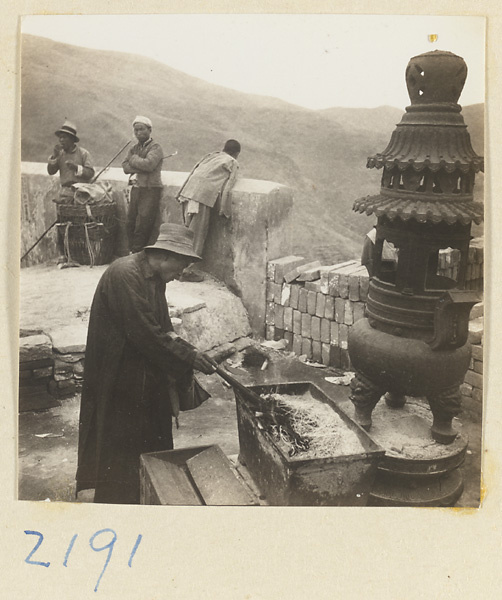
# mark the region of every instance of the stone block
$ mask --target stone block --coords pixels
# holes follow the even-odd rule
[[[307,312],[307,308],[308,292],[304,288],[300,288],[299,291],[299,296],[298,307],[299,311],[303,313]]]
[[[312,357],[315,362],[322,363],[322,346],[320,341],[314,341],[313,339],[312,344]]]
[[[61,398],[63,394],[65,397],[73,395],[75,393],[76,389],[75,381],[73,379],[69,380],[62,380],[57,382],[57,386],[58,394]]]
[[[483,318],[479,316],[479,318],[469,321],[469,334],[468,339],[470,343],[474,345],[476,344],[480,344],[482,340],[484,327]]]
[[[316,314],[317,292],[313,291],[307,291],[307,311],[310,315],[314,315]]]
[[[54,373],[54,380],[58,382],[62,382],[72,380],[73,378],[73,372],[65,372],[61,373]]]
[[[274,338],[274,326],[272,325],[267,325],[266,328],[265,332],[265,336],[266,340],[273,340]]]
[[[52,377],[53,375],[53,367],[47,367],[39,369],[35,369],[32,371],[33,377],[34,379],[38,379]],[[28,373],[30,373],[29,370]]]
[[[472,385],[465,383],[464,383],[460,385],[460,392],[462,396],[471,397],[473,389]]]
[[[340,368],[341,360],[341,350],[339,346],[336,346],[332,344],[330,346],[330,359],[329,364],[334,367],[339,368]]]
[[[349,296],[349,275],[344,273],[340,273],[339,275],[338,288],[339,296],[344,299],[347,299]]]
[[[84,365],[83,361],[74,364],[74,375],[76,376],[83,375],[84,371]],[[235,343],[236,349],[237,350],[239,351],[243,347],[238,347],[237,343]],[[251,343],[250,339],[249,342]]]
[[[288,284],[283,284],[282,287],[281,297],[281,301],[280,304],[286,307],[289,306],[290,297],[291,293],[291,286]]]
[[[301,355],[302,347],[302,339],[301,335],[294,333],[293,336],[293,343],[292,350],[297,356]]]
[[[294,309],[298,309],[299,297],[299,292],[301,288],[297,285],[291,285],[290,287],[290,291],[289,306],[290,306]]]
[[[329,295],[325,297],[325,310],[324,317],[330,321],[334,320],[335,316],[335,298]]]
[[[295,281],[301,282],[305,282],[320,280],[320,271],[321,265],[320,261],[314,261],[314,262],[304,266],[300,268],[300,271]]]
[[[343,349],[347,349],[348,347],[348,326],[344,324],[339,324],[339,346]]]
[[[316,281],[305,282],[305,289],[308,291],[314,291],[312,292],[320,293],[321,287],[320,280]]]
[[[290,307],[285,307],[284,310],[284,318],[283,316],[284,324],[284,330],[287,332],[293,332],[293,309]]]
[[[327,319],[322,317],[321,322],[321,342],[326,343],[324,344],[329,344],[331,340],[331,322]]]
[[[483,347],[480,345],[473,345],[472,348],[472,355],[473,359],[482,361],[483,359]]]
[[[342,323],[344,322],[345,310],[345,300],[340,297],[336,297],[335,300],[335,321],[338,323]]]
[[[360,278],[357,273],[349,275],[349,299],[352,301],[359,301],[360,297],[360,286],[359,282]]]
[[[291,283],[299,278],[300,274],[311,269],[318,269],[321,265],[320,261],[312,261],[308,263],[304,261],[301,265],[298,265],[290,270],[284,274],[284,281],[287,283]]]
[[[302,342],[301,355],[305,355],[308,359],[312,359],[312,341],[311,339],[302,337]]]
[[[19,381],[22,382],[28,382],[34,378],[34,371],[32,370],[20,370],[19,373]]]
[[[275,327],[274,330],[274,341],[279,341],[283,339],[284,339],[284,329],[282,329]]]
[[[351,364],[349,354],[347,349],[345,348],[341,348],[340,353],[340,366],[343,370],[347,371],[351,370]]]
[[[312,315],[311,324],[311,336],[313,340],[320,342],[321,338],[321,333],[320,329],[321,321],[319,317],[313,316]]]
[[[274,282],[273,284],[274,290],[274,303],[279,305],[281,304],[282,296],[282,285]]]
[[[323,269],[320,272],[321,292],[325,294],[329,294],[330,286],[331,274],[338,269],[340,265],[332,265],[321,268]]]
[[[324,317],[326,300],[326,295],[320,292],[317,294],[316,309],[316,316],[322,318]]]
[[[477,319],[475,318],[483,317],[484,313],[484,303],[482,302],[478,302],[480,303],[475,304],[472,308],[469,316],[470,320]]]
[[[331,329],[330,336],[331,340],[330,341],[331,345],[339,346],[339,324],[336,322],[331,322],[330,329]]]
[[[477,388],[473,388],[472,393],[472,398],[477,402],[482,403],[483,399],[483,394],[482,390]]]
[[[364,318],[365,314],[365,304],[361,302],[356,302],[354,303],[353,304],[353,319],[354,323],[362,318]]]
[[[304,257],[292,255],[269,261],[267,267],[267,274],[268,278],[279,284],[282,284],[285,274],[306,262]]]
[[[80,352],[85,352],[87,337],[87,324],[74,324],[74,325],[62,327],[55,330],[50,330],[50,336],[52,340],[53,349],[60,354],[70,354]]]
[[[310,314],[306,313],[301,313],[302,317],[301,318],[301,333],[302,337],[311,339],[311,320],[312,318]]]
[[[275,307],[275,320],[274,324],[276,328],[284,329],[284,307],[276,304]]]
[[[353,304],[350,300],[346,300],[345,302],[344,319],[344,323],[348,325],[352,325],[354,323],[353,310]]]
[[[267,302],[266,306],[265,321],[266,325],[274,325],[275,321],[275,309],[276,305],[272,302]]]
[[[79,352],[77,353],[65,354],[57,355],[56,362],[60,363],[64,363],[73,364],[84,359],[85,357],[85,353],[83,352]]]
[[[483,374],[483,363],[482,361],[474,360],[474,366],[473,364],[474,370],[477,373]]]
[[[286,340],[287,344],[285,348],[285,350],[290,351],[292,350],[293,340],[293,333],[290,331],[285,331],[284,334],[284,338],[282,339]]]
[[[301,334],[301,330],[302,314],[297,310],[293,310],[293,333],[296,334]]]
[[[47,335],[43,334],[42,335],[38,335],[23,337],[19,339],[19,362],[21,363],[47,359],[52,359],[53,346],[50,338]]]
[[[275,299],[275,285],[273,281],[267,280],[266,285],[266,301],[269,302],[273,302]]]
[[[322,364],[329,366],[330,364],[330,344],[322,343],[321,346],[321,352]]]
[[[361,302],[362,301],[366,301],[367,299],[369,288],[369,277],[367,274],[366,276],[362,275],[361,274],[359,284],[360,282],[360,288],[359,293]]]
[[[473,386],[473,388],[483,389],[483,377],[482,375],[471,370],[468,370],[464,378],[464,382],[469,384]]]

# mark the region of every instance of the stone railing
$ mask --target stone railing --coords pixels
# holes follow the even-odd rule
[[[272,258],[292,249],[292,233],[288,223],[293,201],[292,190],[274,182],[245,179],[239,179],[231,193],[232,217],[228,219],[213,213],[211,217],[211,226],[200,267],[223,282],[240,297],[248,313],[252,329],[255,334],[265,335],[265,288],[267,262]],[[56,206],[53,201],[59,190],[59,177],[47,175],[46,165],[39,163],[21,163],[21,257],[56,220]],[[118,257],[127,254],[127,243],[125,229],[128,195],[128,177],[119,168],[110,168],[100,179],[111,184],[113,198],[117,205],[117,221],[119,225],[114,254]],[[181,172],[171,172],[163,171],[162,178],[164,189],[162,204],[162,221],[181,222],[181,208],[174,198],[188,174]],[[56,231],[54,226],[21,263],[24,268],[57,259]]]

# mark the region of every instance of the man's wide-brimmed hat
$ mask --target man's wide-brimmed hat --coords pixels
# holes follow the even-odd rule
[[[165,223],[160,226],[160,230],[158,238],[155,244],[145,247],[145,249],[160,249],[168,251],[197,260],[201,260],[201,257],[195,253],[193,248],[194,238],[194,232],[183,225],[171,223]]]
[[[75,140],[75,143],[79,141],[76,128],[74,124],[66,120],[62,127],[55,132],[55,135],[60,135],[61,133],[65,133],[72,136]]]

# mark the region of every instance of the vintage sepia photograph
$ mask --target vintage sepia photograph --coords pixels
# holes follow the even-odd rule
[[[17,501],[139,505],[249,507],[435,507],[478,508],[482,503],[484,277],[485,17],[477,16],[309,14],[216,14],[23,15],[20,26],[20,95],[21,105],[18,452]]]

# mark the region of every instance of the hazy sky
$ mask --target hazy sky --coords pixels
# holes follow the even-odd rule
[[[246,92],[276,97],[292,103],[315,109],[336,106],[374,107],[388,104],[402,109],[409,104],[404,78],[406,65],[412,56],[436,49],[447,50],[460,55],[466,60],[469,72],[464,90],[459,102],[465,105],[484,101],[484,82],[485,20],[481,17],[330,15],[249,15],[237,14],[215,15],[165,15],[131,15],[31,16],[23,18],[22,32],[46,37],[70,44],[106,50],[124,51],[153,58],[181,71],[219,85]],[[438,40],[432,44],[428,38],[429,34],[438,34]]]

